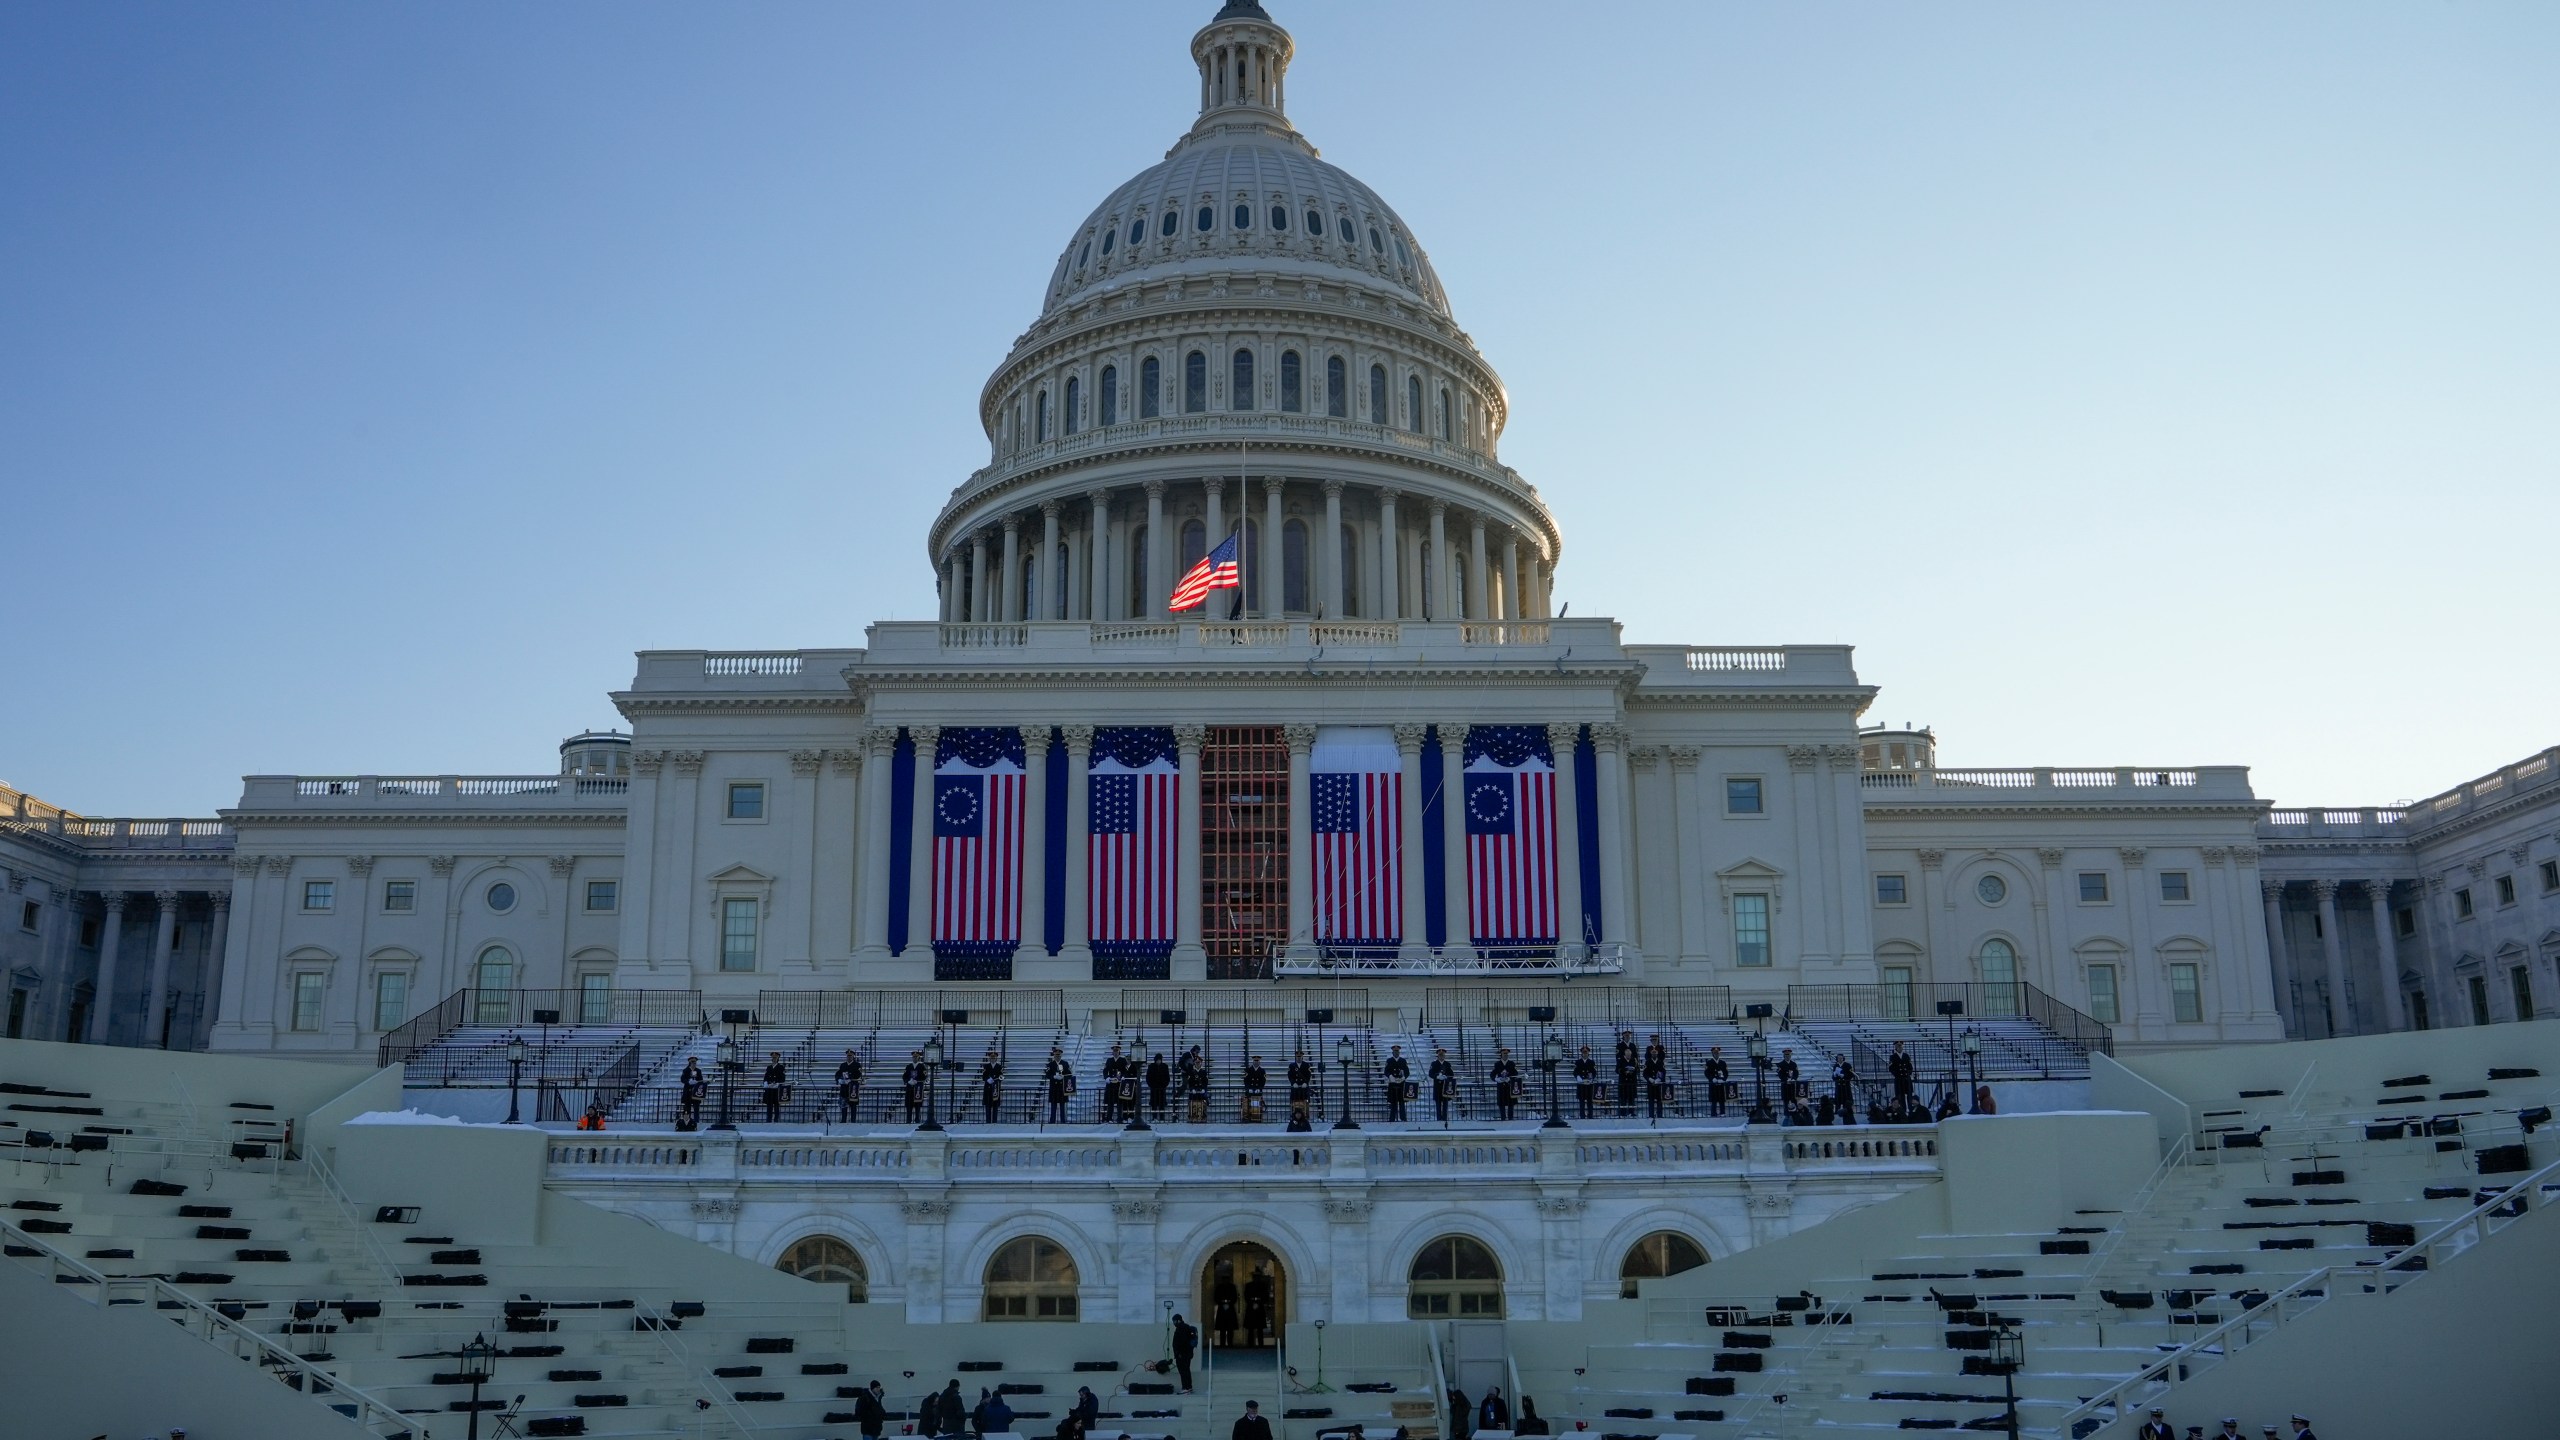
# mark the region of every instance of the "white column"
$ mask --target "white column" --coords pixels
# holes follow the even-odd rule
[[[1392,726],[1400,757],[1400,878],[1401,956],[1412,960],[1425,954],[1427,930],[1424,864],[1423,809],[1424,779],[1421,769],[1421,753],[1427,727],[1417,723],[1403,723]]]
[[[1021,864],[1020,933],[1024,954],[1045,955],[1046,827],[1048,746],[1049,726],[1043,725],[1018,727],[1025,746],[1026,782]]]
[[[1435,621],[1446,621],[1453,618],[1452,612],[1449,558],[1446,535],[1446,514],[1448,507],[1445,501],[1434,499],[1429,504],[1428,552],[1426,582],[1428,593],[1425,600],[1426,618]]]
[[[2270,957],[2270,975],[2277,999],[2277,1011],[2280,1021],[2285,1019],[2285,1002],[2292,997],[2292,965],[2286,938],[2283,915],[2284,880],[2261,879],[2261,886]],[[2297,1038],[2307,1038],[2308,1027],[2300,1017],[2293,1017]]]
[[[204,974],[199,988],[203,997],[192,1048],[202,1048],[209,1043],[213,1026],[222,1018],[218,1007],[223,988],[232,896],[226,891],[216,891],[211,896],[212,911]]]
[[[1515,621],[1528,618],[1529,611],[1524,601],[1517,532],[1506,532],[1502,547],[1503,567],[1503,613],[1499,618]]]
[[[1222,542],[1226,527],[1223,476],[1211,476],[1205,483],[1206,504],[1205,509],[1204,551],[1213,550]],[[1252,563],[1256,557],[1247,557],[1247,563]]]
[[[1464,758],[1467,725],[1442,723],[1439,728],[1442,751],[1442,769],[1444,876],[1443,913],[1446,944],[1444,953],[1461,957],[1473,955],[1469,907],[1470,895],[1467,881]]]
[[[163,889],[153,893],[157,911],[157,922],[143,1010],[144,1028],[136,1044],[144,1048],[161,1048],[160,1015],[165,1002],[170,955],[174,942],[180,891]],[[361,906],[363,897],[359,894],[352,898]]]
[[[254,924],[259,858],[234,856],[233,864],[234,878],[230,900],[241,909],[244,918],[240,933],[234,937],[228,926],[228,907],[220,913],[215,957],[220,985],[209,987],[209,993],[218,997],[215,1002],[216,1027],[245,1045],[245,1028],[249,1020],[247,994],[249,965],[245,954]],[[66,966],[60,977],[61,1005],[68,1006],[71,980]],[[67,895],[61,907],[63,923],[76,925],[76,915]],[[236,944],[243,954],[230,953]]]
[[[1478,512],[1470,517],[1470,561],[1466,581],[1466,617],[1480,621],[1491,618],[1486,525],[1484,516]]]
[[[858,879],[856,903],[857,953],[863,960],[884,960],[888,957],[887,934],[890,877],[892,764],[894,755],[895,728],[879,725],[863,732],[858,739],[862,761],[862,779],[858,789],[858,824],[856,868]]]
[[[1108,491],[1097,489],[1087,492],[1090,517],[1088,528],[1088,576],[1091,594],[1087,620],[1097,622],[1111,618],[1109,544],[1111,517]]]
[[[2353,1033],[2354,1026],[2348,999],[2336,900],[2337,882],[2325,878],[2311,882],[2321,925],[2328,994],[2329,1033],[2334,1037]]]
[[[1040,593],[1030,613],[1035,619],[1060,620],[1065,618],[1063,607],[1068,590],[1068,578],[1063,572],[1060,538],[1061,502],[1052,498],[1039,505],[1043,520],[1043,541],[1035,571]]]
[[[1174,979],[1205,978],[1205,949],[1202,940],[1201,856],[1201,751],[1206,728],[1198,724],[1180,724],[1173,727],[1177,744],[1179,775],[1177,809],[1178,823],[1176,908],[1176,943],[1173,955]]]
[[[1288,948],[1293,951],[1313,947],[1312,894],[1312,848],[1310,754],[1316,728],[1313,724],[1291,724],[1283,727],[1288,753],[1288,855],[1287,860]]]
[[[1560,946],[1580,945],[1588,939],[1582,925],[1582,888],[1586,881],[1580,866],[1578,777],[1574,760],[1581,722],[1558,722],[1545,726],[1556,770],[1556,822],[1558,934]]]
[[[1285,577],[1282,540],[1284,481],[1278,477],[1264,477],[1265,514],[1260,545],[1263,574],[1260,584],[1264,602],[1262,618],[1276,620],[1285,617]]]
[[[1090,944],[1089,873],[1090,803],[1089,764],[1095,726],[1072,724],[1061,727],[1068,757],[1068,822],[1065,852],[1065,923],[1060,960],[1084,966],[1089,978],[1092,955]]]
[[[965,618],[972,622],[982,622],[991,618],[989,612],[991,603],[989,595],[986,536],[981,532],[971,537],[969,599]]]
[[[938,618],[945,623],[954,620],[958,580],[958,563],[956,554],[947,554],[939,570],[940,585]]]
[[[2146,1036],[2158,1036],[2174,1021],[2174,1008],[2168,993],[2167,975],[2158,956],[2150,922],[2152,913],[2146,864],[2147,852],[2141,847],[2121,847],[2118,853],[2122,865],[2129,938],[2139,1006],[2138,1030]],[[2054,921],[2057,934],[2047,949],[2057,952],[2065,948],[2066,922],[2057,903]],[[2052,954],[2052,968],[2059,973],[2063,964],[2060,953]]]
[[[911,864],[908,880],[909,917],[906,956],[930,959],[932,926],[933,790],[935,755],[940,726],[910,726],[909,731],[914,740],[914,802],[910,828]]]
[[[996,619],[1007,622],[1023,619],[1027,614],[1022,588],[1022,568],[1020,564],[1020,516],[1008,515],[1002,520],[1003,552],[1003,572],[1000,585],[1001,609]]]
[[[1601,921],[1605,938],[1623,940],[1632,946],[1638,943],[1639,933],[1627,878],[1629,854],[1625,766],[1626,727],[1621,723],[1593,724],[1598,792],[1598,819],[1602,892]]]
[[[1708,926],[1704,901],[1712,891],[1704,855],[1690,827],[1703,818],[1697,780],[1702,751],[1699,746],[1672,746],[1667,752],[1672,778],[1672,827],[1678,859],[1677,870],[1682,937],[1677,950],[1682,957],[1703,956],[1707,951]]]
[[[1147,538],[1146,555],[1147,584],[1145,597],[1147,615],[1153,619],[1168,616],[1167,604],[1170,594],[1169,557],[1172,552],[1165,531],[1164,499],[1165,481],[1148,479],[1143,485],[1146,501]]]
[[[1372,608],[1380,618],[1395,620],[1404,618],[1399,561],[1401,538],[1397,516],[1398,490],[1385,488],[1378,492],[1380,515],[1378,541],[1378,582],[1374,588]]]
[[[2376,934],[2382,983],[2382,1011],[2386,1029],[2395,1032],[2408,1028],[2401,988],[2397,943],[2389,903],[2390,879],[2377,878],[2364,881],[2372,922]]]
[[[107,1043],[110,1035],[109,1024],[114,996],[123,918],[130,898],[125,891],[102,892],[104,911],[100,958],[92,1005],[87,1018],[85,1043]]]
[[[1323,618],[1331,620],[1343,618],[1342,531],[1342,501],[1344,482],[1337,480],[1326,480],[1322,485],[1325,507],[1322,533],[1316,573],[1322,577],[1319,604]]]

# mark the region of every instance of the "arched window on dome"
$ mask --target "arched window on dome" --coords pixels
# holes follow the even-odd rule
[[[1453,441],[1455,437],[1452,398],[1450,393],[1445,387],[1439,391],[1439,428],[1440,438],[1445,441]]]
[[[1255,368],[1253,351],[1248,347],[1238,347],[1233,354],[1231,364],[1231,382],[1230,409],[1236,411],[1248,411],[1255,408]]]
[[[1340,583],[1341,618],[1360,615],[1359,585],[1361,545],[1356,526],[1346,522],[1340,529],[1340,554],[1337,559]]]
[[[1183,406],[1184,413],[1201,413],[1207,410],[1207,374],[1205,353],[1197,350],[1188,353],[1185,360]]]
[[[1141,215],[1132,220],[1126,242],[1133,247],[1143,242],[1146,228],[1146,218]]]
[[[1283,608],[1289,612],[1304,613],[1311,611],[1310,554],[1308,527],[1303,520],[1291,519],[1284,524],[1282,565],[1284,578]]]
[[[1233,207],[1232,221],[1234,229],[1238,231],[1251,230],[1253,221],[1253,212],[1250,204],[1240,202]]]
[[[846,1289],[848,1303],[861,1304],[867,1302],[867,1271],[858,1254],[850,1244],[831,1235],[808,1236],[790,1246],[776,1263],[776,1269],[811,1282],[841,1285]]]
[[[1143,522],[1132,526],[1129,533],[1128,554],[1129,587],[1126,612],[1130,617],[1146,617],[1151,615],[1148,582],[1148,560],[1150,545],[1149,529]]]
[[[1117,365],[1105,365],[1101,372],[1098,391],[1099,410],[1098,424],[1107,427],[1119,422],[1119,392]]]
[[[1065,384],[1062,432],[1067,435],[1078,433],[1081,405],[1081,382],[1079,376],[1070,376]],[[1446,398],[1444,393],[1444,412]]]
[[[1102,253],[1107,259],[1113,252],[1116,244],[1117,234],[1116,220],[1110,227],[1105,229],[1102,236]]]
[[[1388,411],[1388,398],[1387,373],[1382,364],[1372,364],[1369,374],[1369,416],[1371,423],[1383,426],[1391,423]]]
[[[1335,418],[1347,418],[1347,367],[1341,356],[1329,356],[1326,363],[1325,414]]]
[[[1155,418],[1159,415],[1160,375],[1161,366],[1158,358],[1150,356],[1144,359],[1140,365],[1138,412],[1140,418]]]
[[[1670,1231],[1657,1231],[1642,1237],[1624,1258],[1621,1267],[1621,1296],[1626,1299],[1639,1299],[1639,1281],[1646,1279],[1659,1278],[1684,1272],[1708,1264],[1708,1257],[1701,1246],[1685,1235]]]
[[[1369,243],[1371,250],[1383,253],[1384,248],[1379,232],[1375,226],[1371,224],[1367,231]]]
[[[1423,389],[1419,376],[1408,376],[1407,424],[1412,433],[1421,434],[1425,427]]]
[[[1289,225],[1289,214],[1285,205],[1275,203],[1270,207],[1269,220],[1270,228],[1275,232],[1285,232]]]
[[[1160,237],[1169,238],[1175,235],[1179,224],[1179,211],[1174,209],[1168,209],[1161,217],[1159,229]]]
[[[1049,439],[1050,407],[1048,392],[1044,389],[1037,393],[1034,406],[1035,424],[1034,437],[1036,443],[1043,443]]]
[[[1206,535],[1204,522],[1196,517],[1185,521],[1180,528],[1180,552],[1173,574],[1186,575],[1206,555]]]
[[[1078,1271],[1065,1249],[1047,1238],[1027,1237],[1008,1243],[992,1257],[985,1272],[983,1318],[990,1321],[1075,1321],[1078,1314]]]
[[[1089,239],[1082,244],[1076,264],[1076,268],[1081,270],[1089,263],[1091,256],[1092,244]]]
[[[1465,1236],[1445,1236],[1426,1243],[1409,1268],[1409,1317],[1417,1319],[1459,1318],[1498,1319],[1504,1315],[1503,1279],[1498,1258],[1481,1242]]]
[[[1413,262],[1405,241],[1400,235],[1394,239],[1396,253],[1400,264],[1407,268],[1411,268]]]
[[[1303,381],[1301,356],[1296,350],[1287,350],[1282,353],[1280,364],[1280,410],[1294,413],[1303,411]]]
[[[1198,207],[1195,219],[1195,231],[1206,233],[1214,227],[1214,207],[1204,204]]]
[[[1310,207],[1305,214],[1305,229],[1312,238],[1322,239],[1325,234],[1324,222],[1320,212]]]

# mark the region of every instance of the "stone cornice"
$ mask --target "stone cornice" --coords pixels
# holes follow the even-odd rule
[[[1867,816],[1903,819],[1951,819],[1956,817],[2049,818],[2062,815],[2096,815],[2176,818],[2253,819],[2264,812],[2264,802],[2248,801],[2166,803],[2062,801],[2029,802],[1975,801],[1961,800],[1932,803],[1906,803],[1866,797],[1861,809]]]
[[[816,690],[761,694],[706,690],[664,694],[645,694],[627,691],[614,692],[608,697],[625,718],[634,718],[643,713],[681,713],[705,711],[760,711],[776,713],[842,714],[860,712],[860,701],[850,693]]]
[[[219,813],[236,826],[256,825],[295,826],[324,825],[453,825],[457,824],[521,826],[550,824],[623,826],[628,822],[626,807],[545,811],[338,809],[306,811],[224,811]]]
[[[1560,669],[1551,661],[1508,665],[1402,665],[1371,667],[1346,663],[1306,662],[1232,666],[1215,662],[1187,665],[1138,662],[1127,664],[1008,668],[861,668],[846,677],[859,697],[884,688],[907,690],[964,690],[1013,689],[1050,692],[1063,687],[1088,688],[1096,683],[1116,690],[1143,684],[1196,685],[1202,682],[1261,688],[1325,684],[1415,688],[1481,687],[1488,684],[1588,691],[1594,684],[1620,687],[1632,683],[1639,669],[1615,664],[1567,665]]]

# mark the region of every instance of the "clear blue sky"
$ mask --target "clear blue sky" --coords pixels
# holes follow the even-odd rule
[[[1655,642],[1854,642],[1882,720],[1934,723],[1947,765],[2246,763],[2280,802],[2375,803],[2436,791],[2558,739],[2551,582],[2560,497],[2560,5],[1270,3],[1298,38],[1292,118],[1411,222],[1515,405],[1504,452],[1554,503],[1568,539],[1558,597]],[[947,489],[984,458],[975,392],[1034,311],[1058,247],[1096,200],[1171,144],[1197,103],[1185,42],[1212,0],[1173,4],[18,4],[0,8],[0,530],[10,565],[0,778],[91,814],[204,813],[236,799],[243,772],[545,772],[560,735],[607,723],[636,648],[859,645],[867,621],[932,613],[922,531]]]

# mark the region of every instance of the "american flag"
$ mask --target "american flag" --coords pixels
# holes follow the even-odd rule
[[[1170,611],[1178,612],[1201,606],[1211,590],[1223,588],[1239,588],[1241,584],[1239,536],[1231,534],[1221,544],[1184,575],[1171,596],[1168,606]]]
[[[1310,759],[1315,939],[1320,945],[1392,945],[1401,941],[1402,764],[1390,731],[1382,727],[1321,726],[1317,731]]]
[[[1179,784],[1174,734],[1169,727],[1111,727],[1096,730],[1089,773],[1090,809],[1088,892],[1091,940],[1096,954],[1108,958],[1166,955],[1174,941]]]
[[[1009,955],[1020,945],[1022,851],[1026,777],[1024,741],[1018,727],[949,727],[942,730],[937,744],[933,796],[933,917],[931,937],[937,952],[959,955]]]
[[[1557,940],[1555,773],[1550,744],[1542,726],[1474,726],[1468,731],[1463,772],[1470,930],[1477,945],[1552,945]]]

